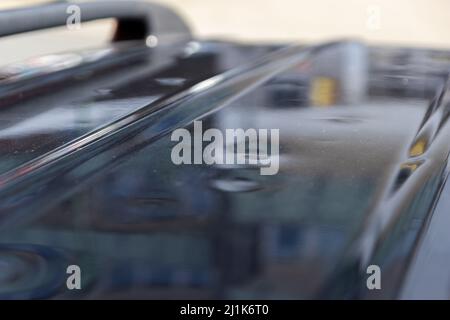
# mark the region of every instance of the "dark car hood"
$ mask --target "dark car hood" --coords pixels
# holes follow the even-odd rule
[[[0,255],[7,263],[7,276],[1,278],[0,298],[314,298],[401,298],[413,265],[446,179],[449,143],[447,82],[450,52],[369,46],[358,42],[346,41],[314,46],[243,45],[229,42],[193,41],[148,48],[132,42],[83,53],[71,53],[0,69],[1,118],[0,129]],[[204,128],[280,129],[280,163],[277,175],[262,176],[257,165],[175,165],[171,160],[171,131],[183,127],[193,131],[193,120],[202,120]],[[83,290],[77,293],[65,291],[65,265],[76,264],[83,268]],[[366,289],[366,267],[379,264],[383,278],[381,292]],[[42,275],[29,284],[29,273]],[[412,276],[421,278],[420,269]]]

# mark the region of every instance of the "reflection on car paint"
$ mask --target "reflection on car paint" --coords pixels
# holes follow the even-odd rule
[[[89,110],[100,114],[114,102],[140,104],[157,95],[156,104],[199,84],[202,90],[141,118],[136,130],[122,135],[97,153],[89,149],[79,151],[69,165],[59,158],[48,164],[49,171],[23,175],[21,180],[10,180],[1,187],[0,244],[22,243],[63,252],[89,273],[88,286],[77,294],[66,291],[59,279],[44,279],[26,294],[63,299],[71,295],[81,298],[329,298],[395,297],[420,232],[420,226],[430,213],[443,181],[449,146],[444,142],[448,136],[445,79],[440,72],[421,72],[414,68],[397,69],[398,61],[411,61],[416,65],[427,65],[434,53],[417,50],[396,52],[389,49],[369,48],[360,43],[344,42],[326,47],[294,63],[284,70],[279,69],[258,85],[246,86],[251,70],[212,82],[201,82],[239,68],[253,58],[269,54],[274,49],[262,46],[242,46],[224,43],[208,43],[188,56],[175,58],[166,70],[141,74],[98,95],[93,89],[91,96],[82,99]],[[170,130],[181,126],[193,131],[192,121],[200,117],[206,128],[280,128],[280,173],[273,176],[260,176],[258,167],[247,165],[215,165],[175,166],[169,158],[174,142],[170,141]],[[365,290],[365,267],[370,264],[381,265],[383,272],[383,291],[376,293]],[[53,127],[62,133],[88,128],[87,132],[114,117],[87,117],[88,127],[80,120]],[[24,139],[42,139],[43,126],[53,120],[37,116],[23,120],[37,122],[36,131],[21,129],[19,124],[3,130],[20,130]],[[0,259],[6,275],[11,274],[11,266],[4,254]],[[13,298],[15,286],[8,282],[3,298]],[[44,256],[46,265],[61,270],[59,264]],[[412,80],[404,82],[390,75],[404,73]],[[5,135],[5,145],[17,143],[17,137]],[[82,117],[82,111],[72,106],[69,113]],[[81,135],[79,130],[61,144]],[[12,252],[19,255],[22,249],[13,247]],[[65,96],[63,100],[74,99],[78,97]]]

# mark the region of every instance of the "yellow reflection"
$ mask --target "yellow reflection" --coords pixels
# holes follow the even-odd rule
[[[426,139],[422,138],[420,139],[418,139],[412,146],[409,152],[410,156],[418,156],[422,155],[425,151],[426,147]]]
[[[404,163],[401,165],[401,169],[406,169],[410,171],[410,172],[414,172],[419,166],[419,164],[417,163]]]
[[[336,100],[336,91],[337,85],[335,80],[331,78],[325,77],[317,77],[313,79],[311,86],[311,99],[314,106],[329,106],[335,104]]]

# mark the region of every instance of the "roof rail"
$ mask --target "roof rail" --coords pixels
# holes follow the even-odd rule
[[[155,36],[158,40],[171,39],[175,40],[190,39],[191,35],[188,27],[185,23],[175,12],[168,8],[161,5],[139,1],[106,1],[87,2],[53,3],[24,8],[0,11],[0,37],[13,35],[38,30],[68,25],[69,18],[73,13],[75,8],[79,13],[80,23],[102,19],[113,18],[117,20],[117,28],[114,36],[113,41],[132,40],[145,40],[149,36]]]

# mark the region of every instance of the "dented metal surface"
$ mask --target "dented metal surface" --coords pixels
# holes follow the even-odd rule
[[[209,41],[176,42],[149,49],[132,42],[118,50],[112,45],[107,56],[80,62],[63,69],[42,68],[36,77],[11,77],[1,86],[0,161],[0,255],[8,274],[0,279],[0,298],[283,298],[398,298],[408,280],[407,275],[428,227],[447,175],[449,127],[448,76],[450,53],[415,49],[374,48],[358,42],[346,41],[310,47],[251,45]],[[199,118],[207,128],[278,128],[280,132],[280,171],[275,176],[261,176],[253,165],[209,165],[175,166],[171,161],[171,131],[182,126],[192,130],[192,123]],[[83,292],[65,292],[65,264],[78,263],[86,275]],[[376,263],[383,271],[383,291],[366,290],[366,266]],[[50,269],[52,277],[44,276],[30,286],[28,272],[47,274]],[[422,276],[417,268],[413,277]]]

